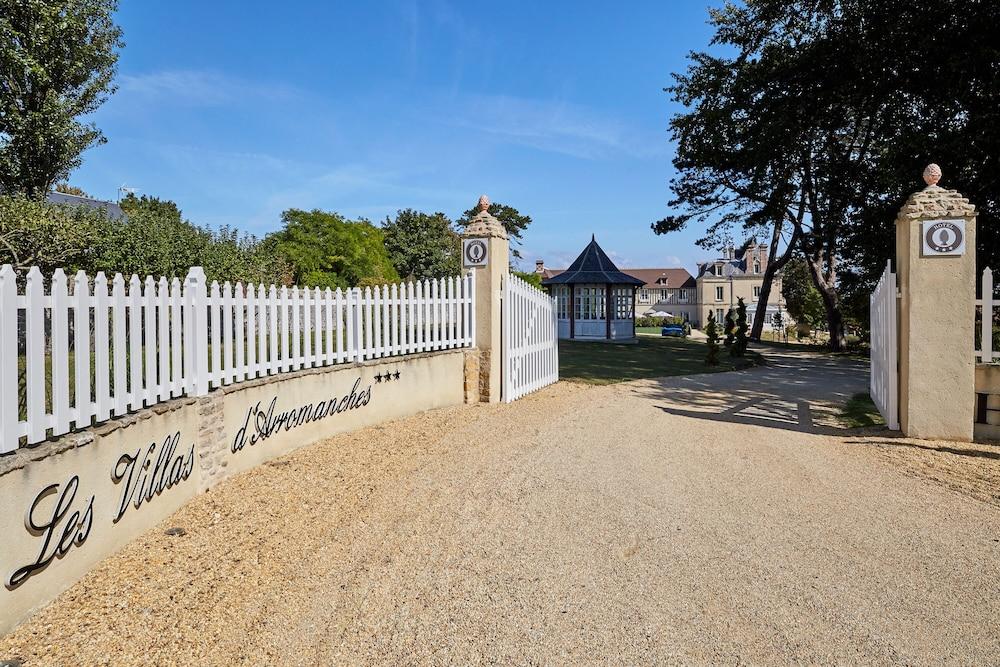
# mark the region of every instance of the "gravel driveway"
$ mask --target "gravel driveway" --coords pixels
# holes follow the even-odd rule
[[[768,354],[769,366],[748,371],[597,387],[561,383],[510,405],[442,410],[325,441],[234,478],[205,494],[111,559],[0,643],[0,660],[18,657],[27,665],[87,665],[576,664],[997,663],[1000,648],[1000,447],[906,441],[878,432],[844,432],[832,417],[832,406],[866,387],[866,369],[858,363],[802,354]],[[172,525],[187,530],[181,537],[163,534]]]

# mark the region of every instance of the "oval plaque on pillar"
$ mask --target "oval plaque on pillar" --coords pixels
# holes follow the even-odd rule
[[[928,220],[921,223],[922,248],[922,256],[926,257],[937,256],[964,256],[966,246],[964,228],[964,220]]]
[[[477,238],[463,239],[463,266],[467,268],[474,267],[488,266],[488,248],[485,240]]]

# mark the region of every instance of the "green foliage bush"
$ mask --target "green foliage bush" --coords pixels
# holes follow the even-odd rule
[[[261,240],[228,227],[215,231],[199,227],[185,220],[174,202],[153,197],[128,195],[120,204],[127,217],[120,220],[105,220],[88,267],[89,272],[103,271],[108,274],[116,273],[184,278],[191,266],[203,266],[208,281],[276,284],[290,284],[293,274],[292,266],[281,254],[274,251],[274,242]]]
[[[733,342],[730,351],[731,356],[736,357],[744,357],[749,341],[749,329],[747,317],[747,308],[742,296],[737,301],[736,316],[733,334]]]
[[[418,280],[459,275],[461,268],[461,239],[452,227],[451,221],[442,213],[428,214],[410,209],[399,210],[394,219],[386,219],[382,227],[386,251],[397,273],[407,279]]]
[[[705,363],[713,366],[719,364],[719,338],[718,329],[713,311],[709,311],[705,332],[707,336],[706,344],[707,348]]]
[[[0,264],[11,264],[17,272],[24,272],[32,266],[38,266],[45,276],[60,267],[70,270],[86,268],[93,255],[93,247],[99,239],[106,220],[104,212],[83,207],[54,204],[20,195],[10,196],[0,196]]]
[[[293,279],[296,284],[330,288],[375,285],[399,281],[399,276],[388,255],[381,230],[366,220],[349,221],[336,213],[317,210],[308,211],[289,209],[282,214],[283,229],[267,237],[268,242],[291,262],[293,269]]]
[[[684,321],[682,317],[647,316],[640,316],[636,318],[636,326],[650,328],[662,327],[668,325],[681,325],[685,327],[685,331],[690,333],[690,325]]]

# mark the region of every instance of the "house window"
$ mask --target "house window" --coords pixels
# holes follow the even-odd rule
[[[761,271],[761,266],[759,261],[755,261],[753,267],[753,272],[758,275]]]
[[[715,301],[719,302],[723,301],[724,295],[724,286],[717,286],[715,289]]]
[[[716,322],[719,324],[724,324],[724,310],[719,307],[716,311]]]
[[[688,298],[686,289],[680,289],[679,292],[679,300],[683,302],[688,300]]]
[[[645,288],[639,289],[639,303],[649,303],[649,296],[650,298],[649,290]]]
[[[754,286],[753,289],[753,295],[756,300],[760,297],[761,290],[761,286]]]

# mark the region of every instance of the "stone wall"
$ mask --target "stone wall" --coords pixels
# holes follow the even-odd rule
[[[99,562],[171,515],[192,497],[231,476],[294,449],[337,434],[430,409],[479,401],[479,358],[476,351],[461,349],[379,359],[276,375],[219,388],[202,398],[178,398],[103,424],[0,457],[0,540],[0,570],[4,585],[0,590],[0,633],[6,632],[74,583]]]

